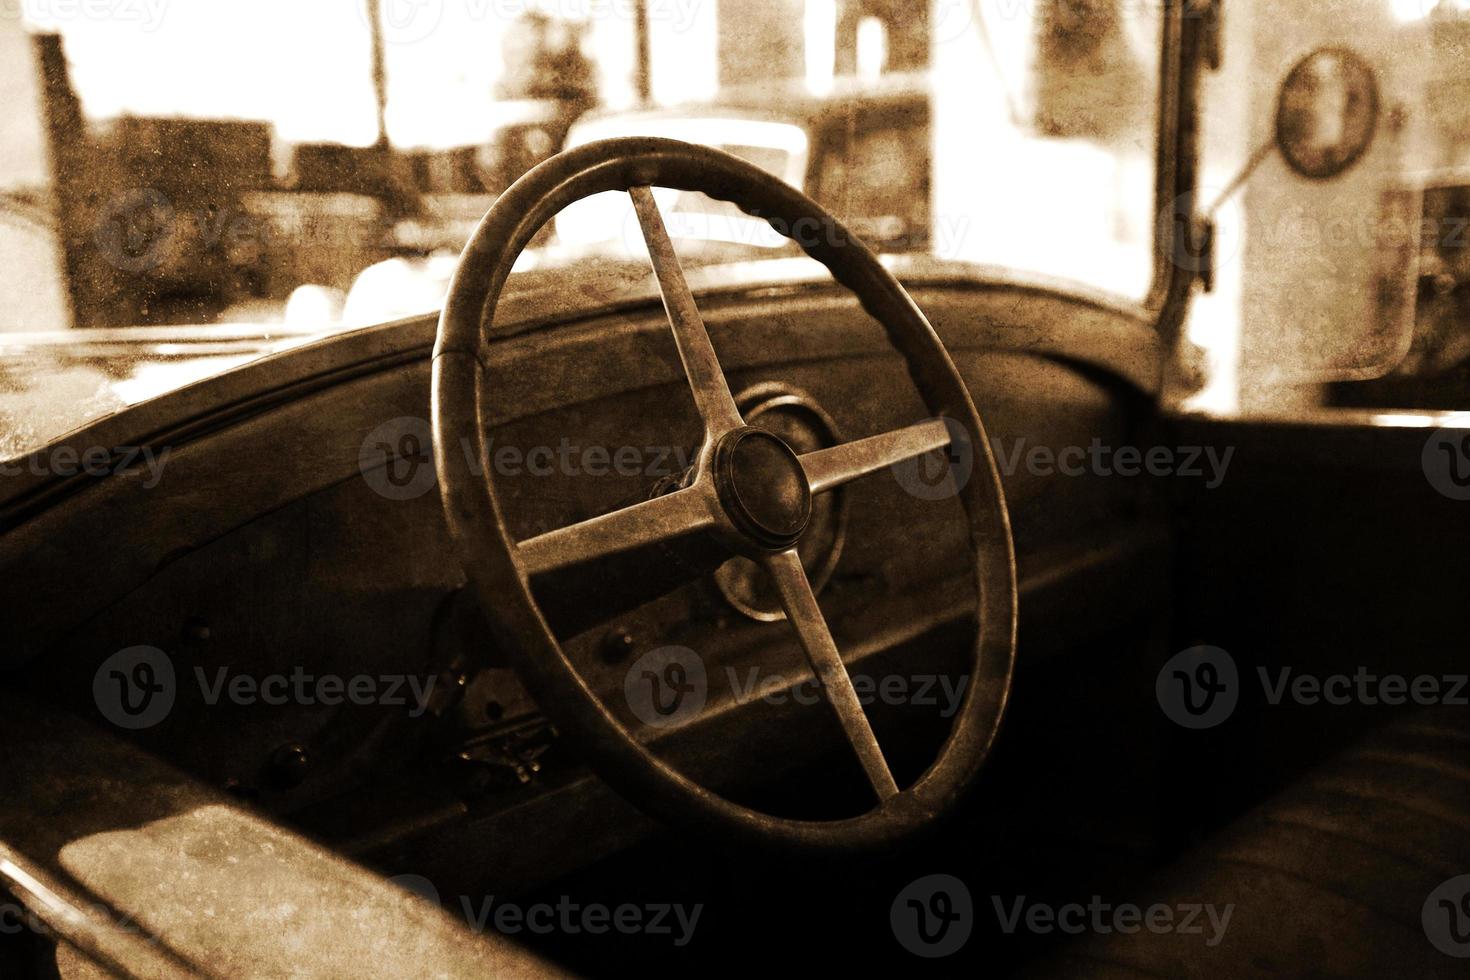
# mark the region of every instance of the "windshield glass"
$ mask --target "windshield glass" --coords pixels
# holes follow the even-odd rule
[[[1161,4],[1134,0],[354,0],[326,5],[276,0],[0,0],[5,142],[0,150],[0,272],[9,302],[0,323],[6,362],[0,374],[0,455],[11,456],[103,414],[315,336],[437,309],[469,231],[511,181],[563,148],[610,136],[651,134],[722,147],[810,194],[878,251],[977,264],[996,274],[1070,282],[1138,301],[1151,286]],[[791,257],[793,246],[766,226],[695,194],[659,194],[682,258],[693,266]],[[524,270],[643,258],[626,198],[583,201],[543,230],[520,261]],[[86,352],[69,354],[50,332],[69,332]],[[228,352],[207,347],[212,332],[228,328]]]

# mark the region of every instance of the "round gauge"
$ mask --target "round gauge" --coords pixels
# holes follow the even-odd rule
[[[780,384],[761,384],[738,394],[736,401],[747,424],[776,434],[799,455],[835,445],[842,441],[830,416],[805,392]],[[839,559],[847,525],[847,505],[842,489],[813,497],[811,518],[797,548],[814,591],[819,593],[830,579]],[[739,557],[731,559],[714,572],[715,583],[726,601],[745,616],[764,623],[786,618],[778,597],[766,574],[750,559]]]

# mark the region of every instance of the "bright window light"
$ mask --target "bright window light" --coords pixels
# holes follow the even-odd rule
[[[859,22],[856,38],[856,55],[857,73],[863,79],[869,81],[878,79],[883,73],[886,67],[888,56],[888,37],[886,25],[877,17],[865,17]]]
[[[835,71],[837,11],[836,0],[806,0],[804,18],[806,84],[809,91],[818,95],[830,93],[833,87]]]
[[[1470,12],[1470,0],[1389,0],[1393,14],[1401,22],[1411,22],[1426,18],[1439,6],[1443,5],[1458,12]]]

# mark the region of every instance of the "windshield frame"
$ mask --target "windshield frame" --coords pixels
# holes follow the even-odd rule
[[[1153,315],[1155,328],[1168,351],[1175,349],[1189,308],[1195,282],[1208,270],[1208,236],[1202,233],[1206,226],[1197,202],[1200,142],[1200,99],[1204,69],[1219,70],[1221,59],[1219,31],[1220,0],[1162,0],[1158,130],[1156,146],[1154,221],[1154,269],[1152,286],[1142,306]]]

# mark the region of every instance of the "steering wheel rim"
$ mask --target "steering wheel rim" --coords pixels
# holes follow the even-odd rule
[[[1014,663],[1017,593],[1013,543],[1000,476],[982,422],[958,370],[923,313],[873,254],[815,201],[749,163],[716,149],[653,137],[597,141],[560,154],[528,172],[494,203],[465,246],[441,315],[432,371],[434,455],[444,511],[462,565],[499,643],[510,656],[533,697],[610,785],[652,816],[755,844],[809,852],[846,853],[890,847],[927,829],[952,809],[987,757],[1005,711]],[[804,227],[796,243],[831,272],[885,329],[934,420],[799,458],[796,476],[779,448],[756,449],[771,480],[803,480],[815,494],[962,438],[971,443],[974,471],[955,488],[966,513],[974,555],[978,621],[971,677],[948,737],[931,766],[906,790],[895,785],[865,719],[801,566],[791,532],[801,505],[786,494],[773,510],[741,506],[739,483],[748,490],[755,470],[729,461],[750,432],[738,413],[653,201],[651,186],[695,191],[732,203],[789,237]],[[664,529],[672,519],[701,522],[736,551],[758,558],[775,578],[789,618],[880,800],[865,814],[834,821],[797,820],[748,809],[689,779],[652,753],[610,713],[563,652],[531,591],[532,574],[662,538],[646,537],[650,524]],[[498,301],[515,260],[545,222],[574,201],[604,191],[627,191],[633,199],[706,435],[690,486],[621,511],[517,543],[510,533],[493,480],[483,416],[485,349],[493,335]],[[471,438],[478,467],[461,448]]]

